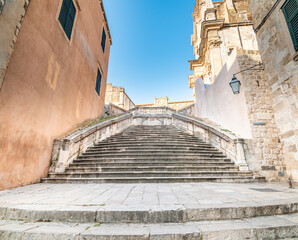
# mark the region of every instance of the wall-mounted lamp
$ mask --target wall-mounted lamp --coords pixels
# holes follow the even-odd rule
[[[233,73],[233,77],[230,83],[229,84],[232,89],[233,93],[235,94],[239,94],[240,92],[241,82],[237,79],[235,75],[236,75],[248,70],[264,70],[263,64],[261,62],[258,64],[243,70],[234,74]],[[255,69],[255,67],[258,67],[259,66],[260,68]]]

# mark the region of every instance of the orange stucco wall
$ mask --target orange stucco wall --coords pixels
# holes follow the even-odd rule
[[[31,0],[27,13],[24,19],[18,39],[10,61],[0,94],[0,189],[4,189],[38,182],[40,178],[47,175],[50,162],[53,140],[62,136],[86,120],[101,116],[103,112],[110,46],[108,36],[104,54],[100,44],[104,20],[99,1],[93,1],[78,0],[81,11],[77,11],[75,23],[70,43],[66,38],[57,19],[62,0]],[[103,75],[100,98],[95,91],[97,69],[100,64]]]

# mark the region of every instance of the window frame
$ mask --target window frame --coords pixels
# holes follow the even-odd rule
[[[100,46],[101,44],[101,48],[103,52],[104,54],[105,52],[106,47],[107,43],[106,45],[107,41],[107,35],[105,27],[103,25],[102,29],[101,40]],[[103,36],[105,36],[105,41],[103,45],[103,42]]]
[[[57,13],[56,16],[56,20],[63,34],[63,35],[71,47],[72,43],[73,37],[73,33],[76,25],[76,23],[80,9],[78,5],[77,1],[73,0],[71,0],[76,10],[76,14],[75,14],[73,23],[72,30],[71,34],[70,39],[68,37],[59,19],[60,14],[62,9],[63,1],[65,0],[60,0]]]
[[[281,10],[283,14],[285,22],[287,26],[289,33],[290,34],[293,46],[296,52],[298,51],[298,39],[295,38],[297,37],[295,37],[293,28],[290,22],[291,20],[291,18],[289,18],[285,9],[286,4],[290,1],[292,0],[287,0],[285,1],[284,1],[281,7]],[[298,12],[298,9],[294,11],[295,12],[293,13]],[[295,1],[297,0],[293,0]]]
[[[103,74],[101,69],[99,65],[97,68],[96,76],[95,87],[94,89],[97,96],[99,97],[101,96],[100,92],[101,94],[101,90],[102,84]],[[99,93],[97,91],[98,73],[100,73],[101,78],[100,78]]]

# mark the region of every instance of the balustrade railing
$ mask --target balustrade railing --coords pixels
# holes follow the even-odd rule
[[[171,114],[175,112],[176,110],[169,107],[137,107],[130,110],[130,111],[134,113],[134,115],[145,114],[154,114],[152,115],[159,114]]]

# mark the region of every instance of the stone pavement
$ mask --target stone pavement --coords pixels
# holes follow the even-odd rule
[[[24,206],[28,207],[37,208],[50,206],[58,209],[78,207],[86,207],[106,210],[110,209],[131,210],[164,209],[185,209],[197,207],[216,207],[228,205],[235,205],[272,204],[279,202],[298,202],[298,189],[290,189],[287,184],[273,183],[259,183],[243,184],[221,183],[187,183],[159,184],[152,183],[148,184],[36,184],[0,192],[0,208],[7,207],[20,207]]]
[[[0,239],[74,239],[78,240],[97,239],[250,239],[286,239],[286,237],[298,237],[298,189],[289,189],[286,184],[257,183],[247,184],[217,183],[188,183],[156,184],[37,184],[0,192]]]

